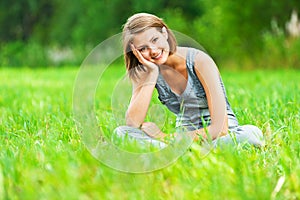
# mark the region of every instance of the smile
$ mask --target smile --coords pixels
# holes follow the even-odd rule
[[[150,57],[155,60],[159,60],[162,56],[163,52],[163,49],[157,56],[153,57]]]

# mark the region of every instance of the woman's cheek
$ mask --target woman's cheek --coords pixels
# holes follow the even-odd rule
[[[143,58],[147,60],[148,61],[150,61],[151,57],[148,55],[142,54]]]

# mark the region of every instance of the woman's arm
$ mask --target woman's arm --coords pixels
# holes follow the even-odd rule
[[[213,60],[205,53],[200,50],[195,59],[195,68],[196,74],[204,88],[206,94],[211,120],[211,124],[204,130],[203,128],[195,131],[194,130],[192,134],[197,141],[197,135],[201,137],[207,138],[206,130],[210,135],[212,139],[216,139],[219,135],[220,136],[227,134],[228,130],[228,121],[225,96],[222,87],[220,83],[220,75],[217,67]]]
[[[208,134],[213,140],[220,136],[228,134],[228,120],[227,115],[226,102],[224,94],[220,82],[220,75],[217,67],[213,60],[205,53],[200,51],[197,55],[195,59],[195,68],[196,74],[204,88],[206,95],[211,119],[211,123],[208,127],[199,129],[194,131],[188,132],[196,141],[202,138],[207,138]],[[154,123],[143,123],[147,112],[158,75],[158,70],[157,73],[150,73],[150,76],[146,75],[145,77],[148,77],[147,81],[143,81],[143,83],[134,83],[134,90],[133,94],[127,114],[126,120],[127,124],[136,127],[141,127],[146,133],[155,138],[163,138],[167,135],[162,132],[159,129]]]
[[[208,102],[208,106],[211,118],[211,123],[208,127],[204,128],[198,129],[194,131],[187,132],[195,141],[200,140],[203,138],[206,139],[209,137],[213,140],[220,136],[228,134],[228,119],[227,115],[226,102],[223,90],[220,84],[220,75],[217,67],[213,60],[206,54],[200,51],[197,55],[195,59],[195,68],[196,74],[204,88]],[[168,135],[164,133],[152,122],[144,122],[141,127],[143,131],[144,131],[153,138],[162,139]],[[174,133],[175,135],[180,133]]]
[[[132,45],[131,47],[134,54],[140,62],[145,67],[145,71],[139,71],[137,75],[139,76],[136,80],[132,80],[133,86],[133,90],[132,95],[128,109],[125,117],[127,126],[137,127],[136,128],[141,126],[145,119],[152,96],[157,80],[159,72],[158,66],[153,63],[149,61],[145,60],[138,50]]]
[[[142,123],[143,123],[147,113],[150,102],[152,97],[153,91],[155,87],[157,76],[155,79],[155,73],[145,72],[143,72],[143,77],[147,77],[147,79],[142,80],[132,81],[133,83],[133,90],[132,95],[125,118],[126,119],[126,123],[128,126],[137,127],[135,128],[140,127]],[[142,77],[140,72],[140,78]]]

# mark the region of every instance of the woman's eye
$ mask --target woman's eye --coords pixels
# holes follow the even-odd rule
[[[148,49],[145,47],[143,47],[139,49],[140,52],[144,52]]]
[[[155,38],[152,40],[152,44],[153,43],[157,42],[158,38],[159,37]]]

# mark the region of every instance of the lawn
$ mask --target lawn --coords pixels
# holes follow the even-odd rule
[[[78,69],[73,66],[63,68],[39,68],[35,69],[19,68],[0,68],[0,199],[159,199],[300,199],[300,100],[299,83],[300,71],[294,70],[276,70],[235,71],[225,70],[221,71],[230,103],[239,120],[240,124],[254,124],[262,128],[267,146],[260,148],[235,146],[224,149],[216,149],[203,158],[199,151],[199,144],[194,144],[173,164],[160,170],[147,173],[136,174],[120,172],[106,166],[90,154],[77,131],[73,116],[72,101],[74,84]],[[125,73],[122,66],[115,65],[108,69],[101,79],[96,93],[95,108],[100,125],[108,135],[115,126],[123,123],[122,118],[124,109],[127,103],[128,94],[119,94],[123,89],[118,89],[119,85],[124,85],[120,81]],[[120,113],[115,113],[116,117],[106,117],[112,115],[112,107],[111,103],[120,97],[125,99]],[[174,117],[167,111],[164,116],[168,119],[164,127],[165,131],[171,131]],[[154,97],[153,102],[159,102]]]

